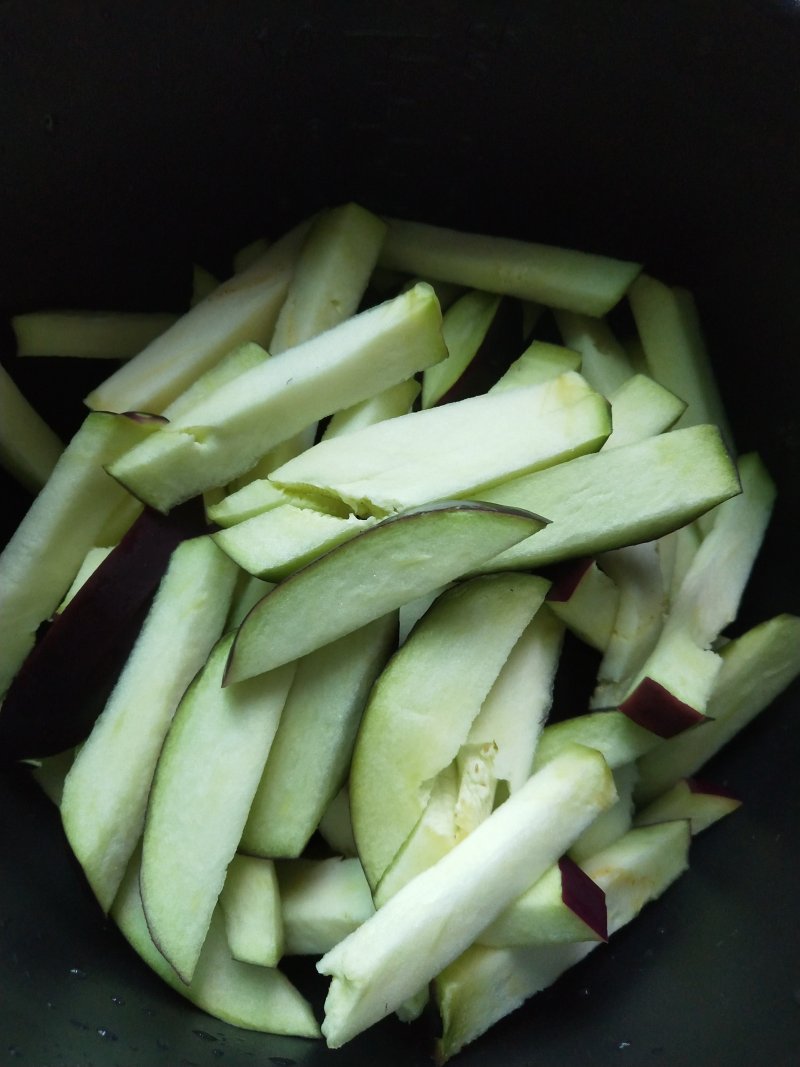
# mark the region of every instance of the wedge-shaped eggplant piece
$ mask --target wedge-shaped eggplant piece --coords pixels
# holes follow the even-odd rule
[[[615,584],[618,591],[617,609],[610,637],[597,673],[597,679],[590,703],[591,708],[616,707],[626,694],[630,686],[630,681],[652,651],[661,633],[667,607],[663,584],[663,575],[657,542],[652,541],[630,546],[602,555],[602,567]]]
[[[715,505],[740,492],[739,476],[716,428],[708,425],[669,432],[637,443],[581,457],[559,465],[505,482],[480,494],[483,500],[537,511],[551,519],[551,525],[529,542],[522,542],[488,562],[487,569],[526,569],[653,539],[687,523]]]
[[[607,940],[607,919],[604,893],[572,859],[563,857],[491,923],[478,937],[477,944],[500,948],[513,946]]]
[[[244,572],[238,573],[236,584],[224,630],[226,632],[237,628],[252,608],[274,587],[272,583],[267,582],[249,575]]]
[[[569,371],[581,372],[581,357],[579,353],[562,346],[535,339],[529,346],[509,367],[487,392],[493,393],[528,385],[539,384],[557,377]]]
[[[561,646],[562,626],[544,608],[540,608],[517,640],[485,698],[454,761],[429,782],[419,782],[420,797],[429,794],[425,810],[383,874],[374,892],[376,904],[381,905],[404,885],[454,847],[458,840],[491,812],[499,779],[512,794],[530,777],[535,747],[552,699],[553,677]],[[432,614],[438,617],[437,628],[447,628],[448,617],[442,610],[451,600],[447,595]],[[435,722],[440,706],[427,709],[431,738],[436,735]],[[475,621],[476,633],[481,633],[490,622],[491,610]],[[473,692],[465,695],[463,707],[466,715],[474,714]],[[395,772],[412,779],[413,762],[397,768]],[[443,659],[458,655],[446,649],[446,634],[441,634]],[[395,814],[390,801],[385,816],[389,825]],[[398,694],[398,714],[402,717],[402,694]],[[469,671],[467,678],[475,682],[475,674]],[[495,583],[496,592],[502,591],[502,583]],[[441,758],[445,758],[452,750],[446,748]],[[473,591],[481,593],[480,581]],[[486,681],[475,688],[482,692]],[[377,799],[387,804],[385,796]]]
[[[234,959],[266,967],[275,967],[283,956],[285,942],[279,890],[275,865],[271,860],[260,859],[237,853],[228,867],[223,888],[218,899],[223,914],[228,945]]]
[[[526,336],[523,329],[523,302],[510,297],[502,297],[494,309],[487,329],[483,329],[479,345],[452,385],[436,401],[439,406],[486,394],[508,367],[510,361],[520,350]],[[438,293],[453,288],[445,283],[430,281]],[[483,294],[486,299],[497,299],[491,294]],[[453,302],[449,305],[441,305],[448,311],[452,309]],[[469,347],[473,348],[476,342],[474,338]],[[457,290],[455,298],[461,294]]]
[[[229,660],[224,684],[240,681],[300,657],[398,608],[402,603],[447,584],[494,553],[495,543],[513,544],[541,528],[545,520],[523,511],[463,502],[450,502],[387,519],[329,552],[283,581],[253,608],[240,627]],[[319,604],[336,605],[336,610],[319,611]]]
[[[210,504],[207,509],[209,521],[225,528],[232,527],[271,509],[296,500],[278,488],[266,479],[259,478],[250,482],[219,500]]]
[[[456,586],[437,600],[384,670],[372,692],[359,733],[351,769],[350,794],[353,825],[360,856],[370,884],[375,887],[425,810],[434,778],[456,758],[485,699],[522,634],[541,605],[548,585],[543,579],[523,574],[482,577]]]
[[[268,451],[318,419],[408,378],[412,374],[444,358],[447,352],[441,335],[441,313],[431,287],[421,284],[408,293],[355,316],[328,331],[244,373],[165,426],[147,449],[133,449],[110,468],[112,475],[144,501],[164,512],[189,497],[227,483],[251,469]]]
[[[520,240],[461,232],[421,223],[390,218],[388,232],[379,261],[382,267],[533,301],[554,307],[562,307],[596,316],[603,315],[620,300],[641,269],[638,264]]]
[[[557,325],[565,345],[579,353],[582,361],[582,371],[592,387],[609,397],[621,387],[634,373],[634,367],[623,345],[617,340],[605,319],[556,308],[554,312]]]
[[[456,382],[470,362],[477,354],[500,304],[500,297],[495,294],[474,290],[460,297],[443,315],[443,333],[449,354],[447,359],[423,372],[421,407],[429,408],[438,402]]]
[[[611,636],[619,599],[619,592],[613,580],[589,557],[581,557],[545,569],[544,573],[553,581],[547,598],[549,610],[559,618],[569,630],[587,644],[601,652],[605,651]]]
[[[485,395],[398,417],[335,440],[323,441],[272,473],[271,480],[285,490],[310,492],[340,499],[358,514],[386,515],[437,500],[481,494],[484,488],[525,472],[547,466],[599,449],[611,431],[607,402],[572,371],[542,384]]]
[[[706,722],[705,708],[720,666],[720,659],[713,650],[700,648],[685,631],[676,630],[668,642],[661,643],[646,664],[648,673],[640,678],[631,692],[619,704],[619,709],[633,721],[662,738],[668,739]],[[652,675],[662,675],[663,682]]]
[[[410,882],[353,933],[323,957],[317,969],[333,978],[325,1003],[325,1020],[321,1028],[330,1047],[338,1047],[400,1006],[469,946],[476,936],[558,859],[590,821],[615,800],[613,780],[603,758],[595,751],[575,746],[530,778],[524,786],[437,863]]]
[[[740,600],[767,527],[775,497],[775,486],[758,456],[752,452],[740,458],[738,467],[743,492],[719,507],[711,527],[691,562],[679,590],[672,600],[669,614],[653,650],[635,674],[618,706],[637,722],[667,738],[702,720],[721,662],[711,646],[721,632],[736,616]]]
[[[665,602],[668,609],[677,597],[682,583],[702,540],[702,533],[699,522],[694,522],[658,539],[657,547],[662,570],[662,583],[664,588]],[[716,509],[706,515],[711,518],[716,516]]]
[[[152,938],[183,980],[190,983],[227,871],[235,854],[296,669],[293,663],[235,686],[221,687],[222,674],[234,634],[223,636],[180,702],[158,759],[149,796],[143,839],[140,879],[143,904]]]
[[[388,614],[300,659],[296,673],[242,836],[241,849],[256,855],[279,857],[298,857],[307,844],[332,799],[346,780],[356,734],[371,687],[396,644],[397,630],[396,612]]]
[[[181,393],[228,352],[245,342],[268,343],[289,285],[296,259],[308,228],[308,223],[303,223],[274,243],[259,260],[215,289],[167,330],[116,371],[86,397],[86,403],[91,409],[112,411],[141,410],[160,413]]]
[[[348,785],[344,784],[325,809],[320,821],[318,828],[320,835],[332,852],[349,858],[357,856],[357,848],[352,829]]]
[[[173,989],[209,1015],[245,1029],[310,1038],[319,1037],[319,1028],[310,1005],[279,969],[238,962],[232,957],[226,938],[223,917],[219,909],[215,911],[192,982],[188,985],[183,983],[155,945],[148,929],[140,897],[138,856],[134,855],[113,905],[112,916],[123,935],[142,959]]]
[[[456,817],[456,805],[459,794],[459,775],[454,761],[436,776],[432,783],[426,783],[425,788],[429,795],[425,809],[411,832],[398,850],[373,892],[373,898],[377,907],[381,907],[391,897],[415,877],[430,867],[455,846],[457,838]]]
[[[66,608],[100,565],[105,560],[112,550],[112,546],[93,546],[88,551],[69,589],[65,595],[54,617],[57,618]],[[204,532],[198,529],[197,534]]]
[[[374,517],[358,518],[354,516],[342,517],[323,513],[309,507],[300,507],[288,502],[263,512],[212,535],[217,545],[244,570],[257,577],[274,582],[279,581],[334,547],[349,540],[368,529],[377,521]]]
[[[629,295],[630,304],[642,344],[648,369],[653,378],[686,401],[688,407],[679,422],[680,427],[712,422],[719,427],[729,445],[733,444],[732,437],[702,334],[695,304],[690,293],[684,289],[673,288],[643,273],[631,287]]]
[[[323,955],[376,912],[369,888],[358,858],[333,857],[321,860],[301,859],[279,860],[276,865],[285,935],[285,955]]]
[[[741,800],[726,789],[696,778],[684,778],[644,807],[637,813],[634,822],[635,826],[645,826],[684,818],[689,821],[693,837],[741,806]]]
[[[38,492],[48,479],[64,447],[60,439],[21,392],[5,367],[0,366],[0,406],[4,415],[0,427],[0,464],[31,492]]]
[[[30,312],[12,317],[11,323],[17,342],[17,354],[24,357],[37,356],[57,356],[91,358],[129,359],[169,328],[177,319],[177,315],[165,313],[73,310]]]
[[[781,614],[754,627],[722,648],[720,654],[722,665],[716,679],[707,710],[708,718],[700,727],[665,741],[639,760],[640,779],[635,794],[638,803],[644,803],[665,792],[681,778],[693,775],[737,733],[770,704],[800,673],[800,617]]]
[[[636,442],[671,429],[686,409],[685,402],[646,375],[636,373],[609,395],[612,411],[613,431],[603,447],[609,449]]]
[[[342,323],[356,313],[367,286],[386,232],[386,223],[354,202],[320,212],[313,220],[303,245],[269,345],[271,352],[278,354],[303,343]],[[317,432],[317,420],[313,419],[281,446],[292,449],[290,455],[296,455],[312,445]],[[272,463],[269,470],[279,464]]]
[[[635,762],[618,766],[613,772],[617,796],[615,803],[589,826],[574,843],[569,852],[569,857],[579,863],[618,840],[632,827],[635,807],[633,796],[634,789],[638,780],[638,770]]]
[[[202,534],[204,523],[202,504],[192,500],[166,517],[147,508],[116,548],[110,551],[56,617],[27,658],[8,689],[0,714],[0,761],[51,755],[84,741],[105,704],[142,625],[143,619],[175,548],[184,539]]]
[[[715,640],[726,626],[736,618],[741,598],[767,528],[776,496],[776,487],[758,454],[748,453],[738,460],[738,471],[742,489],[741,493],[717,508],[713,524],[698,549],[671,605],[669,627],[682,627],[691,632],[698,644],[708,644]]]
[[[173,553],[140,634],[107,703],[75,761],[65,783],[61,812],[66,835],[102,908],[108,910],[142,832],[153,775],[163,741],[183,693],[204,662],[223,629],[236,577],[236,567],[206,536],[184,541]]]
[[[612,770],[622,767],[648,752],[660,743],[659,738],[651,732],[638,725],[621,712],[612,710],[583,714],[548,725],[542,731],[535,753],[534,768],[540,768],[560,753],[565,747],[576,744],[592,747],[601,752]]]
[[[306,236],[269,345],[270,351],[276,355],[333,327],[356,313],[378,256],[387,228],[382,220],[357,204],[349,203],[320,213],[313,221]]]
[[[38,627],[56,611],[90,547],[97,543],[97,536],[116,509],[126,501],[127,493],[109,477],[103,467],[154,431],[158,423],[151,420],[99,412],[89,414],[62,454],[45,486],[36,498],[0,556],[0,585],[3,597],[3,609],[0,615],[0,693],[4,693],[29,651],[33,648]]]
[[[566,970],[584,958],[602,942],[596,941],[500,949],[476,945],[470,948],[449,966],[435,979],[435,992],[443,1024],[443,1034],[437,1045],[437,1060],[443,1063],[530,997],[551,985]],[[690,837],[688,823],[681,821],[633,830],[581,866],[605,894],[610,936],[637,916],[646,903],[655,899],[687,868]]]
[[[496,778],[506,782],[511,793],[521,787],[530,775],[540,734],[552,704],[554,682],[563,640],[563,624],[544,606],[535,615],[514,646],[472,724],[467,740],[472,745],[491,743],[497,748],[492,765]]]

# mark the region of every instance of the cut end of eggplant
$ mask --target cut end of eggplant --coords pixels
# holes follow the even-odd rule
[[[709,721],[708,717],[682,701],[657,681],[649,677],[645,677],[619,706],[619,710],[640,726],[665,739],[672,738],[690,728]]]
[[[543,575],[551,580],[551,586],[547,596],[547,601],[562,603],[568,601],[575,592],[584,576],[593,563],[593,559],[590,555],[565,561],[543,569]]]
[[[523,331],[522,304],[517,300],[506,296],[501,300],[486,334],[475,356],[467,365],[457,379],[437,401],[437,406],[455,402],[485,393],[507,369],[509,352],[515,351],[519,346]]]
[[[685,782],[687,787],[691,793],[720,797],[741,803],[741,798],[727,788],[711,782],[706,779],[700,779],[696,777],[686,777]]]
[[[563,903],[595,933],[600,941],[608,941],[608,925],[605,893],[602,888],[585,873],[580,866],[567,856],[563,856],[558,862],[561,875]]]

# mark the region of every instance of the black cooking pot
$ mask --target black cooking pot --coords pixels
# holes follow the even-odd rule
[[[781,611],[800,612],[796,538],[800,469],[797,397],[800,392],[800,9],[790,0],[617,0],[452,0],[321,3],[317,0],[99,3],[12,1],[0,6],[0,104],[4,145],[0,160],[0,300],[6,313],[51,306],[177,309],[187,300],[192,260],[224,274],[230,252],[260,234],[277,234],[314,209],[354,198],[375,211],[645,260],[651,274],[694,290],[739,448],[760,450],[779,487],[777,514],[743,606],[741,627]],[[800,1025],[800,924],[797,919],[799,692],[796,685],[716,760],[708,773],[743,797],[744,808],[693,843],[691,871],[605,947],[462,1054],[461,1064],[538,1064],[790,1065],[796,1062]],[[0,1062],[52,1067],[177,1064],[427,1065],[431,1028],[388,1020],[336,1054],[312,1043],[238,1031],[194,1010],[148,971],[99,912],[64,842],[56,811],[19,770],[0,776]],[[9,331],[3,359],[39,408],[65,436],[78,426],[84,394],[109,368],[62,360],[15,362]],[[12,529],[27,505],[25,494],[5,481],[3,523]]]

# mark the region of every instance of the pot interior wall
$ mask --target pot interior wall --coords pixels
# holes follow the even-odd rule
[[[800,213],[797,208],[800,143],[799,19],[793,3],[625,2],[588,4],[579,0],[345,4],[238,2],[100,5],[6,2],[0,11],[0,113],[6,148],[0,160],[2,243],[0,298],[5,314],[46,306],[174,308],[187,298],[192,260],[224,274],[231,251],[262,233],[274,235],[319,206],[354,199],[377,211],[641,259],[654,275],[694,290],[739,446],[760,449],[780,488],[779,510],[744,609],[745,622],[800,608],[795,526],[798,515],[800,337]],[[696,872],[576,975],[504,1024],[461,1063],[526,1063],[615,1062],[627,1049],[638,1063],[661,1054],[670,1064],[787,1062],[797,1032],[798,928],[786,868],[797,856],[795,767],[800,756],[796,689],[719,764],[723,778],[747,797],[746,811],[696,843]],[[317,1046],[238,1033],[186,1008],[143,969],[99,916],[63,843],[54,811],[15,773],[2,778],[3,896],[0,1031],[28,1063],[168,1063],[337,1062]],[[44,413],[65,435],[78,425],[84,391],[108,370],[52,360],[18,366],[7,331],[1,355]],[[427,1063],[427,1034],[388,1022],[339,1062]],[[6,479],[5,529],[13,528],[27,499]]]

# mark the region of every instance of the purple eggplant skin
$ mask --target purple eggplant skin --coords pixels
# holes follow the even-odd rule
[[[558,862],[562,881],[562,901],[571,910],[603,941],[608,941],[607,912],[605,894],[602,888],[585,873],[580,866],[567,856],[563,856]]]
[[[639,725],[663,738],[668,739],[691,727],[697,726],[707,721],[707,717],[680,700],[659,683],[650,677],[645,677],[625,700],[619,705],[619,709]]]
[[[196,498],[164,515],[147,507],[62,612],[42,628],[36,644],[12,682],[0,708],[0,767],[22,759],[41,758],[62,752],[84,740],[104,706],[135,640],[175,547],[184,540],[208,532],[201,498]]]
[[[590,556],[583,556],[565,560],[542,569],[541,574],[552,582],[546,598],[550,602],[567,602],[576,590],[582,579],[595,560]]]
[[[736,801],[741,802],[741,798],[737,794],[725,787],[714,782],[710,782],[708,779],[692,776],[685,779],[686,784],[690,792],[693,793],[716,796]]]

